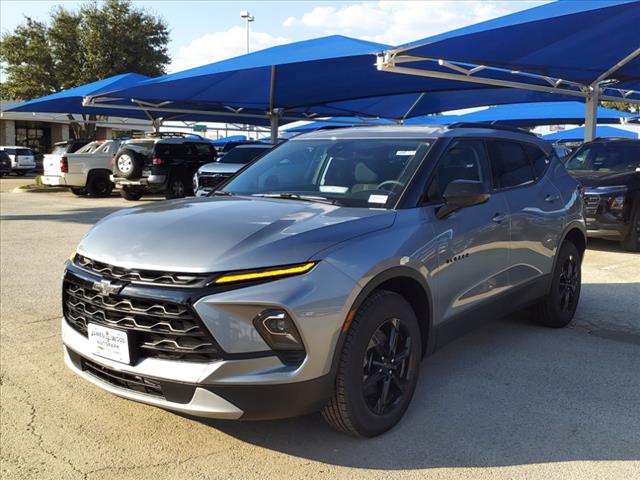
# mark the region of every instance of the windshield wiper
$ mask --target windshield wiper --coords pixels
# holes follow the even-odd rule
[[[297,200],[311,202],[325,203],[335,205],[338,200],[320,196],[303,195],[287,192],[281,192],[279,193],[266,193],[254,194],[251,196],[256,196],[268,198],[275,198]]]
[[[220,190],[216,190],[209,193],[208,196],[232,196],[235,195],[231,192]]]

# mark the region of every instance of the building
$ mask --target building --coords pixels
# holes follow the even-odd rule
[[[71,121],[66,113],[14,112],[5,111],[21,102],[2,101],[0,107],[0,145],[14,145],[28,147],[41,154],[50,152],[56,142],[67,140],[73,136],[70,127]],[[108,139],[135,131],[149,131],[153,130],[151,122],[138,119],[131,119],[116,117],[110,117],[104,121],[98,121],[96,139]]]

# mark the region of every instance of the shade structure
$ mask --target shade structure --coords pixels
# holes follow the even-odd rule
[[[571,129],[552,133],[544,136],[544,139],[555,142],[562,142],[581,141],[584,137],[584,126]],[[602,126],[598,125],[596,129],[596,138],[629,138],[638,139],[638,134],[635,132],[623,129],[607,126]]]
[[[65,113],[110,116],[129,116],[133,118],[140,118],[149,119],[143,112],[139,111],[132,115],[123,115],[123,110],[112,109],[101,107],[84,107],[82,101],[85,96],[120,88],[127,88],[146,80],[150,77],[134,73],[125,73],[104,79],[42,97],[19,104],[8,110],[18,112],[42,112]]]
[[[396,124],[397,123],[387,119],[351,117],[331,117],[325,119],[308,122],[304,124],[291,127],[284,126],[284,131],[290,133],[304,133],[323,129],[342,128],[347,127]]]
[[[108,106],[93,106],[83,105],[83,100],[86,96],[99,95],[103,92],[132,87],[146,81],[150,80],[150,77],[134,73],[125,73],[87,84],[21,103],[7,110],[17,112],[44,112],[77,114],[132,118],[152,120],[161,118],[167,120],[179,120],[221,122],[227,122],[232,123],[238,119],[229,112],[223,112],[215,114],[182,115],[178,113],[163,111],[162,109],[148,110],[141,108],[130,110],[125,110]],[[256,119],[255,125],[269,125],[269,120],[263,117]]]
[[[465,81],[472,85],[497,86],[574,96],[585,99],[585,139],[593,138],[595,130],[598,100],[607,100],[640,103],[640,36],[637,29],[640,24],[640,0],[592,0],[571,1],[563,0],[442,34],[389,50],[378,58],[378,68],[384,71],[431,79],[448,79],[454,81]]]
[[[236,120],[251,123],[255,120],[270,115],[285,121],[331,116],[357,116],[402,119],[425,114],[480,105],[551,100],[552,96],[543,92],[529,92],[483,86],[471,86],[466,83],[435,79],[428,80],[378,71],[375,66],[377,56],[390,46],[335,35],[270,48],[238,57],[153,79],[132,87],[86,97],[86,105],[135,109],[144,104],[150,111],[163,109],[182,114],[225,112],[239,116]]]
[[[538,102],[496,106],[479,111],[457,116],[444,116],[425,117],[430,122],[436,121],[440,117],[443,124],[449,124],[457,121],[468,122],[481,122],[496,123],[520,127],[547,125],[574,124],[580,125],[584,123],[585,107],[584,103],[578,102]],[[623,121],[637,118],[633,114],[613,109],[599,107],[597,111],[598,121],[602,124],[619,124]],[[411,122],[419,123],[424,117],[411,118]]]

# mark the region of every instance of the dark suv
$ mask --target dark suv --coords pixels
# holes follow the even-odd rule
[[[570,173],[580,181],[584,188],[587,228],[588,235],[594,237],[618,239],[626,250],[640,251],[640,140],[618,139],[597,139],[581,146],[568,161],[566,166]]]
[[[167,199],[176,198],[193,195],[192,180],[194,174],[200,166],[215,160],[217,155],[214,145],[198,136],[177,133],[161,132],[142,138],[128,140],[122,144],[114,159],[112,180],[115,185],[119,187],[122,197],[128,200],[138,200],[144,193],[156,193],[163,192]]]

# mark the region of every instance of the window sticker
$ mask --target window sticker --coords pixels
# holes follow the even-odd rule
[[[348,187],[340,186],[320,186],[319,188],[320,192],[327,193],[345,193],[348,191]]]
[[[373,194],[369,196],[368,202],[371,203],[380,204],[384,204],[386,203],[388,199],[388,195],[379,195]]]
[[[396,152],[396,156],[412,156],[416,154],[416,150],[400,150]]]

